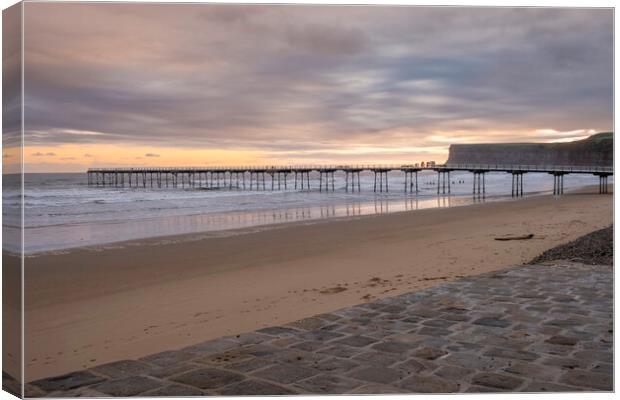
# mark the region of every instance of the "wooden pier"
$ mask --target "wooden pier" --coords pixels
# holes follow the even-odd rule
[[[432,171],[437,173],[437,194],[451,194],[450,173],[456,171],[473,173],[473,196],[484,197],[486,192],[485,175],[490,172],[503,172],[512,175],[512,190],[510,194],[514,197],[523,196],[523,175],[529,173],[548,173],[554,176],[553,195],[561,195],[564,191],[564,174],[586,174],[599,176],[599,194],[608,194],[608,177],[613,175],[613,167],[573,166],[505,165],[446,164],[423,167],[408,165],[335,165],[313,166],[190,167],[170,168],[155,167],[151,168],[91,168],[87,172],[89,186],[100,187],[171,188],[187,188],[245,190],[289,190],[290,175],[294,177],[293,189],[298,190],[311,190],[310,179],[311,174],[318,175],[319,185],[316,189],[327,192],[335,190],[335,172],[345,173],[345,191],[361,192],[360,173],[364,171],[371,172],[374,176],[373,192],[389,192],[388,172],[398,171],[404,174],[404,191],[410,193],[419,193],[418,173],[422,171]]]

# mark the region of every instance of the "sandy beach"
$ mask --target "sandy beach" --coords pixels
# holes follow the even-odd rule
[[[481,273],[528,261],[545,250],[611,224],[613,219],[613,197],[582,193],[555,198],[549,195],[445,209],[433,209],[306,224],[281,225],[264,230],[217,237],[170,238],[128,242],[112,246],[86,248],[28,257],[25,264],[25,348],[25,381],[30,381],[126,358],[134,358],[215,338],[284,323],[338,308],[427,287],[463,276]],[[497,236],[535,234],[531,240],[495,241]]]

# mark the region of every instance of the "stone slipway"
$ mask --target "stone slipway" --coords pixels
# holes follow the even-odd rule
[[[102,396],[265,395],[318,394],[491,392],[512,391],[530,392],[553,391],[612,391],[613,384],[613,267],[557,262],[516,267],[501,271],[465,278],[428,289],[338,310],[288,324],[206,342],[181,349],[154,354],[137,360],[124,360],[53,378],[42,379],[26,385],[26,397]]]

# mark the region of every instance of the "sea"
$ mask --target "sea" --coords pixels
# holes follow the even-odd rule
[[[268,176],[265,190],[186,188],[160,188],[96,187],[87,185],[86,173],[24,174],[24,253],[31,254],[68,249],[83,246],[106,245],[129,240],[197,233],[223,234],[244,228],[258,228],[293,222],[315,222],[321,220],[437,208],[459,207],[481,202],[511,201],[511,174],[499,173],[486,173],[486,195],[483,200],[472,197],[473,174],[466,172],[451,172],[451,194],[437,195],[437,174],[431,171],[420,172],[418,176],[418,194],[405,192],[404,174],[398,171],[389,173],[389,192],[377,193],[373,191],[374,180],[372,172],[363,172],[360,177],[361,191],[346,191],[344,174],[336,173],[334,191],[319,191],[319,175],[310,174],[310,190],[295,190],[293,179],[290,175],[286,190],[272,190]],[[20,198],[19,175],[3,175],[3,244],[5,251],[20,252]],[[529,173],[524,175],[523,183],[525,196],[553,193],[553,175],[541,173]],[[598,178],[590,175],[565,175],[565,191],[598,184]]]

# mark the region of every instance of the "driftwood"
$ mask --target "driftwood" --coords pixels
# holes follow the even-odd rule
[[[495,238],[495,240],[501,241],[518,240],[525,240],[532,239],[534,236],[534,234],[526,234],[528,235],[516,236],[512,236]]]

